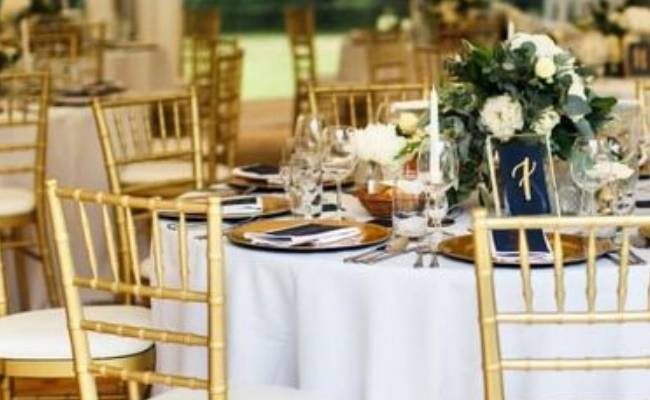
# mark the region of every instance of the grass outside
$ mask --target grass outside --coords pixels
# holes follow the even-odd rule
[[[289,98],[293,96],[294,87],[292,65],[287,37],[280,33],[257,33],[255,34],[245,34],[237,36],[245,52],[243,78],[243,100],[251,100]],[[335,76],[338,72],[340,52],[344,34],[318,34],[315,43],[317,51],[317,72],[319,77],[326,77]]]

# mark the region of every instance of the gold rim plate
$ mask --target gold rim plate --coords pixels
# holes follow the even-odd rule
[[[309,221],[301,219],[291,219],[287,220],[262,220],[249,223],[235,228],[227,233],[227,238],[234,244],[255,249],[280,252],[295,252],[302,253],[339,251],[357,249],[381,244],[386,241],[391,237],[391,229],[374,224],[351,221],[319,220]],[[360,228],[362,232],[360,237],[357,242],[352,243],[348,242],[333,243],[326,245],[317,247],[308,245],[302,246],[296,246],[289,248],[282,248],[261,244],[255,244],[245,238],[245,234],[251,232],[257,233],[290,228],[309,222],[328,225],[346,227],[351,227],[355,226]]]
[[[463,235],[447,239],[441,242],[438,247],[440,254],[453,259],[470,263],[474,263],[474,244],[472,235]],[[586,242],[584,236],[566,234],[562,234],[561,237],[565,265],[585,262],[587,258],[586,253]],[[613,244],[610,240],[604,239],[597,239],[596,244],[597,254],[599,257],[611,252],[614,248]],[[519,267],[520,263],[511,263],[495,262],[493,265],[503,267]],[[554,264],[544,263],[537,263],[531,262],[531,266],[537,268],[552,267]]]
[[[234,222],[254,218],[268,218],[282,215],[291,212],[288,200],[282,197],[266,195],[261,195],[263,206],[263,212],[254,214],[255,213],[234,214],[222,215],[222,219],[225,221]],[[201,203],[207,201],[207,197],[211,193],[207,191],[205,196],[195,196],[183,198],[184,200]],[[206,215],[188,215],[186,219],[194,221],[206,221]],[[170,218],[175,218],[177,216],[169,215]]]
[[[639,235],[645,239],[650,239],[650,226],[643,226],[639,227]]]

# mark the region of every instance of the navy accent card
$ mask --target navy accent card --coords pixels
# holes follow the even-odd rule
[[[526,143],[513,141],[500,144],[498,150],[500,165],[499,176],[503,193],[504,204],[507,214],[514,216],[548,214],[552,212],[547,185],[545,169],[545,149],[538,143]],[[516,231],[502,231],[493,231],[493,240],[494,250],[499,253],[518,254],[518,235]],[[542,230],[526,230],[529,252],[534,253],[550,253],[550,248],[547,240]]]
[[[542,147],[538,144],[533,144],[512,141],[501,144],[498,149],[500,164],[500,175],[506,210],[511,215],[533,215],[548,214],[552,211],[546,182],[545,159]],[[529,164],[526,168],[523,163]]]

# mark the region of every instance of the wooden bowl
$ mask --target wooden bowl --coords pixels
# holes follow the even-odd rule
[[[391,218],[393,209],[393,201],[391,193],[389,190],[380,190],[376,193],[372,194],[368,193],[367,188],[362,188],[356,191],[356,195],[363,207],[373,216],[377,218]]]

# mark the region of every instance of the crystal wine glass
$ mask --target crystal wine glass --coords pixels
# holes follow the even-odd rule
[[[324,134],[324,122],[315,115],[305,114],[300,114],[297,119],[294,135],[294,148],[295,152],[300,153],[305,159],[314,164],[319,164],[322,160],[326,147],[326,138]]]
[[[325,135],[327,144],[322,166],[327,178],[335,179],[336,187],[336,198],[338,219],[342,219],[342,184],[343,180],[353,173],[356,166],[357,159],[353,141],[356,131],[354,128],[346,126],[330,126],[325,129]]]
[[[574,143],[572,150],[570,161],[570,173],[573,180],[578,187],[584,192],[582,209],[586,211],[587,215],[592,216],[596,214],[595,199],[595,194],[611,177],[612,155],[606,140],[588,137],[578,137]]]

